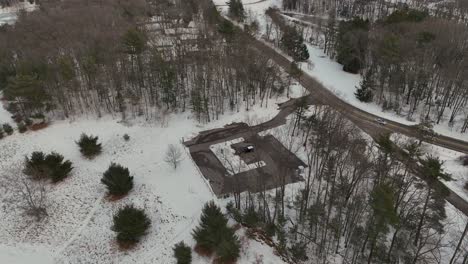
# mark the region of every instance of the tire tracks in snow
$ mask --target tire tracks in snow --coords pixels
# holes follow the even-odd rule
[[[56,260],[81,234],[84,229],[88,225],[98,209],[100,208],[101,203],[104,198],[102,197],[97,199],[96,199],[91,210],[90,211],[87,215],[85,219],[81,222],[81,224],[68,241],[66,241],[64,245],[54,254],[54,260]]]

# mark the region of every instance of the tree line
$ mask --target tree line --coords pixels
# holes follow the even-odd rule
[[[286,86],[279,68],[262,55],[247,48],[245,39],[229,23],[222,19],[211,1],[175,1],[175,5],[161,1],[146,2],[142,0],[136,1],[73,1],[41,4],[40,10],[26,14],[21,14],[15,25],[3,27],[0,33],[0,88],[10,103],[9,110],[26,118],[37,113],[61,117],[90,113],[100,116],[107,113],[120,113],[124,119],[130,115],[152,119],[161,114],[161,109],[172,111],[191,111],[198,120],[206,122],[217,118],[227,110],[238,111],[242,106],[248,109],[255,104],[267,104],[269,99],[284,90]],[[196,33],[177,33],[194,26]]]

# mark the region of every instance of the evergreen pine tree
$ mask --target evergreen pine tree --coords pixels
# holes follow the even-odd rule
[[[52,153],[46,156],[44,161],[45,165],[48,169],[49,173],[48,177],[55,183],[60,181],[64,179],[68,176],[72,169],[73,169],[72,164],[69,160],[64,161],[64,157],[58,153],[52,152]]]
[[[288,248],[288,249],[292,256],[295,261],[299,262],[308,260],[307,253],[307,244],[303,242],[296,242]]]
[[[130,29],[124,34],[123,39],[123,44],[125,52],[126,53],[132,55],[137,55],[142,53],[146,47],[146,35],[142,31],[135,29]]]
[[[385,237],[389,230],[389,225],[395,226],[399,220],[397,212],[394,210],[395,200],[396,198],[395,191],[390,185],[384,184],[379,185],[375,186],[371,194],[370,204],[373,210],[373,216],[368,224],[370,231],[370,242],[369,244],[370,250],[368,258],[368,263],[370,263],[373,258],[376,251],[378,251],[379,241],[380,237]]]
[[[30,176],[34,178],[35,179],[41,179],[47,176],[46,174],[45,161],[45,156],[44,152],[36,151],[32,153],[30,158],[28,157],[25,158],[25,167],[23,171],[25,174]]]
[[[101,143],[97,143],[99,137],[95,136],[89,136],[83,133],[80,137],[79,141],[77,143],[80,149],[80,151],[84,156],[88,158],[92,158],[97,155],[101,153],[102,149]]]
[[[176,257],[177,264],[190,264],[192,261],[192,252],[190,247],[186,245],[183,241],[182,241],[177,244],[176,244],[173,249],[175,259]]]
[[[7,87],[4,91],[4,95],[8,98],[22,98],[21,102],[22,108],[28,113],[34,110],[42,110],[46,101],[47,101],[49,97],[46,91],[44,83],[40,80],[40,76],[34,73],[35,74],[19,74],[9,79]]]
[[[283,35],[281,39],[281,44],[288,54],[296,61],[306,61],[310,56],[308,52],[307,46],[303,43],[304,41],[302,35],[298,32],[296,28],[292,27],[287,27],[284,31]]]
[[[53,152],[50,154],[46,155],[42,152],[36,151],[31,154],[31,158],[26,157],[25,162],[25,167],[23,171],[25,174],[30,176],[36,179],[51,179],[55,183],[64,179],[69,176],[70,172],[73,169],[72,164],[69,160],[64,161],[64,157],[57,153]]]
[[[113,218],[113,225],[111,230],[117,233],[117,238],[118,242],[123,243],[134,243],[138,242],[141,237],[146,234],[147,230],[151,226],[151,222],[147,215],[145,214],[144,210],[135,208],[131,205],[129,206],[127,205],[116,213]]]
[[[227,20],[223,20],[218,26],[218,32],[222,34],[226,35],[226,37],[231,37],[235,32],[235,28],[233,24],[229,21]]]
[[[128,193],[133,187],[133,178],[134,177],[130,176],[128,168],[126,168],[118,164],[112,163],[109,167],[104,173],[101,182],[107,187],[109,194],[114,195],[124,195]]]
[[[245,17],[245,12],[244,7],[241,0],[230,0],[228,3],[228,7],[229,7],[228,11],[230,16],[236,18],[240,20],[238,21],[243,21]]]
[[[23,122],[19,122],[21,123],[17,123],[19,124],[17,125],[19,133],[25,133],[27,131],[27,127]]]
[[[246,226],[251,227],[256,227],[259,223],[261,221],[260,216],[255,210],[256,209],[252,206],[250,206],[245,212],[243,215],[243,222]]]
[[[2,127],[3,127],[4,132],[9,135],[13,134],[14,131],[12,126],[9,124],[8,123],[4,123]]]
[[[372,76],[372,72],[369,70],[361,81],[360,83],[360,87],[356,87],[357,89],[355,93],[356,98],[360,101],[363,102],[371,102],[373,98],[373,94],[372,90],[374,89],[374,84]]]
[[[223,239],[220,241],[216,248],[216,252],[218,259],[221,263],[232,263],[236,261],[240,254],[240,243],[236,235],[235,234],[233,229],[229,228],[225,228],[223,231],[224,235]]]
[[[221,229],[226,226],[228,221],[226,217],[221,212],[220,208],[211,201],[204,206],[200,220],[200,226],[196,228],[193,232],[193,236],[197,243],[197,245],[205,249],[212,251],[215,249],[221,239]]]
[[[200,221],[200,226],[193,231],[193,236],[196,241],[198,246],[210,252],[216,252],[218,259],[223,262],[234,261],[238,258],[240,250],[240,243],[232,228],[228,227],[227,224],[228,220],[222,213],[219,207],[212,202],[208,202],[204,207],[202,211],[202,215]]]

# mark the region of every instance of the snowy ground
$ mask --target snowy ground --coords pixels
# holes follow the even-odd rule
[[[32,11],[38,6],[31,4],[27,1],[23,1],[25,2],[20,2],[17,4],[13,6],[4,8],[0,8],[0,26],[4,24],[14,24],[17,18],[19,10]]]
[[[0,90],[0,124],[8,123],[12,124],[13,122],[12,118],[11,117],[11,113],[7,112],[3,107],[1,99],[2,97],[2,93]]]
[[[71,176],[64,181],[51,187],[48,202],[48,218],[37,224],[20,210],[9,203],[9,199],[13,194],[4,177],[0,177],[0,235],[3,239],[0,243],[0,263],[30,263],[30,258],[39,263],[174,263],[171,247],[182,239],[193,246],[194,242],[191,237],[191,231],[198,222],[200,211],[206,201],[217,200],[185,150],[182,164],[175,170],[163,161],[168,144],[174,144],[182,148],[181,140],[200,131],[221,126],[233,122],[271,118],[278,112],[276,102],[286,101],[285,96],[276,100],[272,98],[267,107],[254,107],[249,112],[227,113],[218,120],[206,125],[200,125],[187,113],[172,114],[165,125],[136,121],[124,123],[110,117],[98,119],[82,118],[72,121],[55,121],[46,128],[35,132],[17,133],[0,140],[0,173],[18,172],[25,155],[37,150],[46,152],[57,151],[73,162],[74,169]],[[115,234],[110,230],[113,214],[125,204],[133,204],[137,207],[144,208],[152,221],[152,228],[135,249],[129,252],[119,252],[115,243]],[[135,186],[128,196],[121,200],[112,202],[106,199],[106,191],[99,179],[112,161],[127,166],[134,177]],[[239,230],[245,251],[238,263],[251,263],[262,254],[265,263],[283,263],[273,256],[272,249],[254,241],[248,241]],[[98,136],[103,145],[103,153],[92,160],[83,159],[75,143],[82,132]],[[0,107],[0,123],[8,121],[9,115],[4,109]],[[196,256],[194,263],[207,263],[208,259]],[[303,91],[296,85],[290,93],[297,94]],[[126,133],[131,137],[127,143],[122,137]]]

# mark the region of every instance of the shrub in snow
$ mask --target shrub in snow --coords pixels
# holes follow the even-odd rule
[[[88,158],[92,158],[97,155],[101,153],[102,149],[102,147],[100,143],[98,143],[98,137],[96,136],[90,136],[83,133],[80,137],[79,141],[77,143],[80,149],[80,151],[84,156]]]
[[[30,158],[26,157],[25,162],[25,167],[23,172],[28,175],[35,179],[51,179],[51,181],[55,183],[60,181],[68,177],[72,169],[73,169],[72,164],[69,160],[64,161],[64,157],[58,153],[52,152],[51,154],[45,155],[43,152],[37,151],[32,153]]]
[[[24,122],[26,126],[30,126],[34,123],[33,122],[30,118],[26,118],[25,120],[24,118]]]
[[[19,122],[21,123],[18,123],[18,131],[21,133],[23,133],[27,131],[27,127],[23,122]]]
[[[44,152],[36,151],[32,153],[30,158],[28,157],[25,158],[25,167],[23,171],[25,174],[37,179],[46,177],[45,156]]]
[[[240,242],[233,229],[227,226],[228,219],[223,215],[219,207],[212,202],[205,204],[200,221],[200,225],[193,231],[193,235],[198,247],[210,253],[215,252],[219,261],[223,263],[232,261],[233,263],[239,257],[240,251]]]
[[[113,218],[113,225],[111,230],[117,233],[117,241],[123,245],[127,243],[132,244],[138,242],[141,237],[146,234],[147,230],[151,225],[151,221],[142,209],[138,209],[131,206],[126,206],[118,211]]]
[[[465,190],[467,190],[468,192],[468,182],[466,182],[464,186]]]
[[[118,196],[127,194],[133,187],[133,178],[134,177],[130,176],[128,168],[126,168],[118,164],[112,163],[109,167],[104,173],[101,182],[107,187],[109,194]]]
[[[252,205],[244,212],[243,217],[243,222],[246,226],[251,227],[256,227],[260,225],[261,223],[261,218],[259,214]]]
[[[12,126],[9,124],[8,123],[4,123],[2,127],[3,127],[4,132],[9,135],[13,134],[14,131]]]
[[[192,252],[190,247],[186,245],[183,241],[182,241],[177,244],[176,244],[173,249],[175,259],[176,257],[177,264],[190,264],[192,261]]]
[[[47,214],[47,208],[48,204],[47,201],[49,190],[46,180],[35,180],[23,174],[18,177],[16,174],[14,178],[11,179],[10,184],[15,196],[11,201],[18,204],[17,205],[25,210],[27,214],[34,217],[36,221],[42,220]]]
[[[58,153],[52,152],[52,153],[46,156],[45,158],[45,162],[46,166],[49,170],[49,178],[55,183],[60,181],[66,178],[70,173],[72,169],[73,169],[72,164],[69,160],[64,161],[64,157]]]
[[[130,136],[128,134],[124,134],[123,137],[123,138],[125,141],[129,141],[130,140]]]
[[[0,139],[2,139],[5,135],[5,134],[2,128],[0,126]]]
[[[243,219],[242,218],[242,213],[236,208],[235,207],[233,202],[231,201],[226,205],[226,209],[229,216],[233,219],[239,223],[242,223]]]
[[[298,243],[295,243],[289,247],[289,252],[290,252],[292,257],[295,261],[300,262],[308,260],[306,249],[306,243],[300,242],[296,242]]]
[[[468,155],[467,155],[460,157],[461,162],[463,166],[468,166]]]

